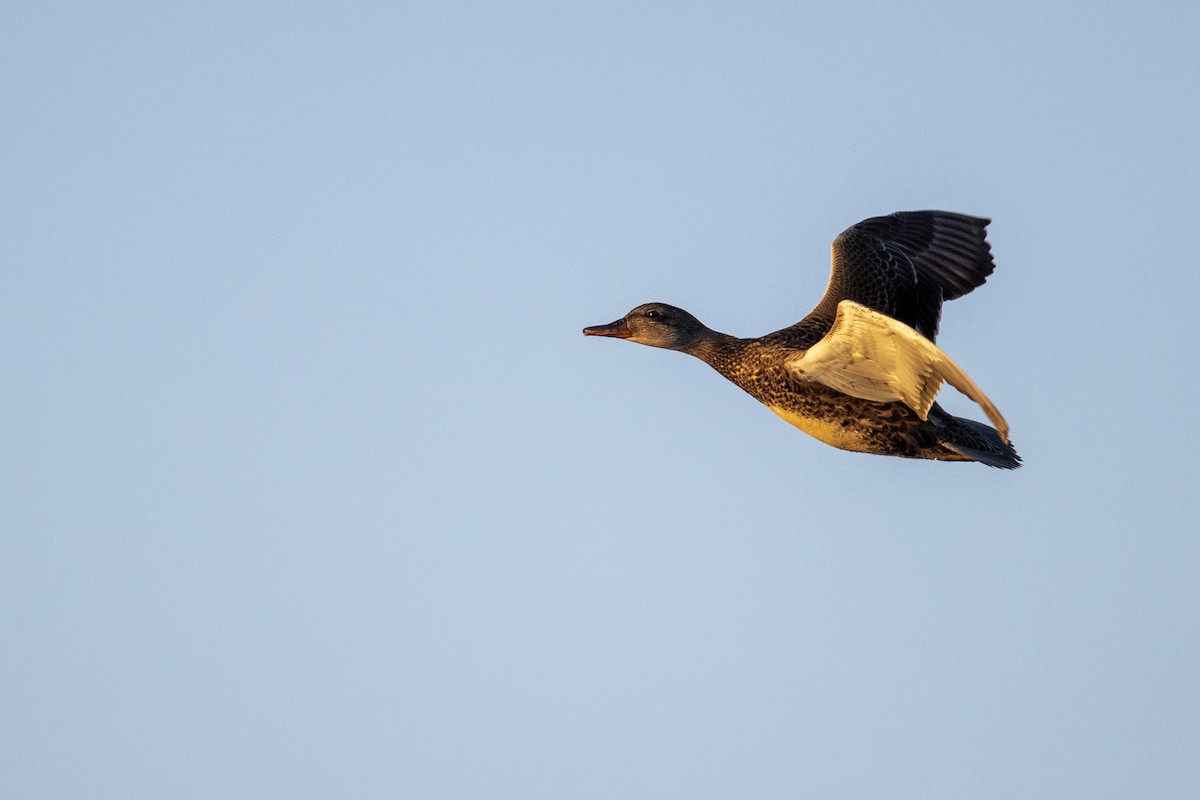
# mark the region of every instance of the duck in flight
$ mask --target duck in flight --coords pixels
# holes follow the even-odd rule
[[[984,283],[995,267],[985,232],[990,220],[942,211],[914,211],[867,219],[842,232],[833,243],[831,278],[823,297],[810,314],[790,327],[756,338],[738,338],[710,329],[686,311],[660,302],[640,305],[613,323],[585,328],[583,334],[616,338],[679,351],[701,359],[788,422],[829,445],[850,451],[922,459],[978,462],[997,468],[1016,469],[1022,462],[1008,438],[1008,426],[998,410],[969,377],[935,343],[943,301],[958,298]],[[949,414],[934,401],[944,381],[981,406],[992,426]]]

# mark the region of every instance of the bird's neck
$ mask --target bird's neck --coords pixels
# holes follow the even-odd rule
[[[705,335],[699,338],[695,344],[684,350],[688,354],[696,357],[707,363],[726,376],[745,346],[745,340],[740,339],[718,331],[706,330]]]

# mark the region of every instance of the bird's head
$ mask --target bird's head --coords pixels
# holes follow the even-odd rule
[[[626,339],[645,345],[688,352],[712,332],[687,311],[664,303],[647,303],[634,308],[622,318],[609,324],[589,327],[583,330],[584,335],[602,336]]]

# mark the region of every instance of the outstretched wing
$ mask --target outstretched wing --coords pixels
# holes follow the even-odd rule
[[[786,366],[804,379],[817,382],[850,396],[877,402],[903,402],[925,420],[944,380],[982,407],[1003,440],[1007,441],[1007,424],[997,409],[968,376],[936,345],[917,331],[894,318],[848,299],[838,303],[834,322],[827,335],[807,350],[789,359]]]
[[[842,232],[833,243],[831,277],[824,296],[809,317],[792,328],[799,334],[817,334],[831,323],[842,300],[851,300],[900,320],[931,340],[935,340],[943,301],[958,298],[983,283],[995,268],[985,229],[991,220],[948,212],[927,210],[904,212],[864,220]]]

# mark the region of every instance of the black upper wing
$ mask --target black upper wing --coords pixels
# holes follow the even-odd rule
[[[942,211],[913,211],[867,219],[845,230],[833,242],[831,278],[823,298],[807,319],[781,332],[801,346],[809,346],[832,325],[839,301],[849,299],[879,311],[914,328],[931,340],[935,339],[943,301],[960,297],[983,283],[994,269],[990,246],[986,239],[986,228],[991,220]]]

